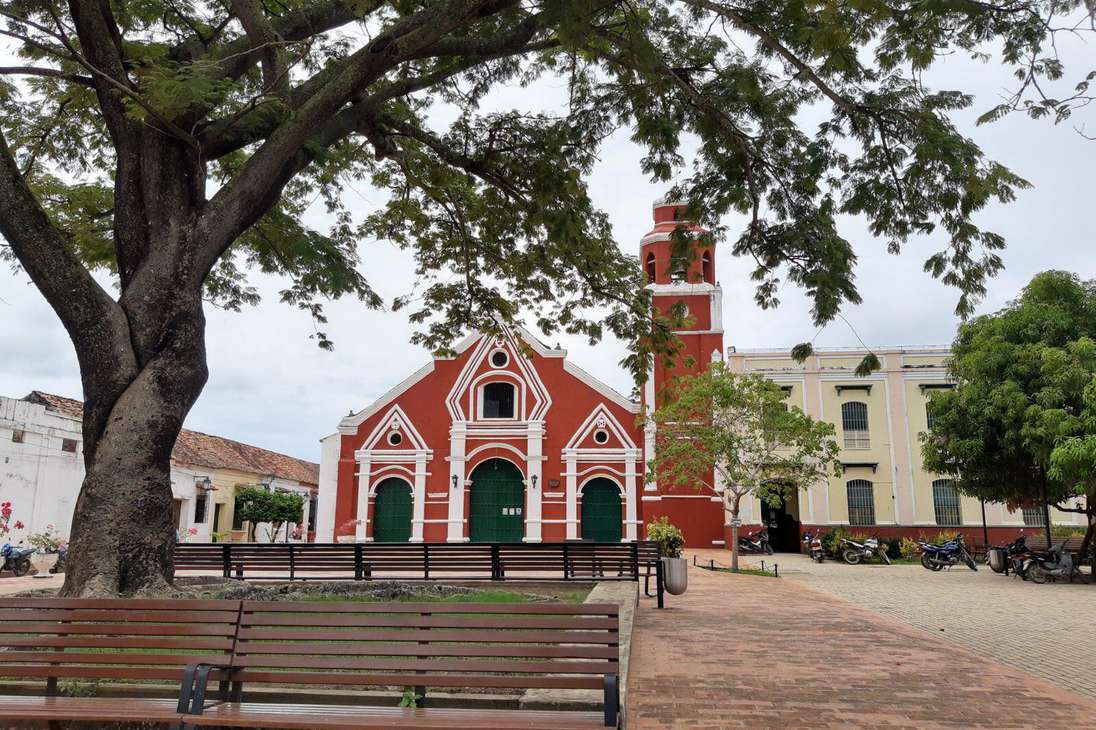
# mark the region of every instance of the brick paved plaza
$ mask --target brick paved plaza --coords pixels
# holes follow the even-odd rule
[[[1084,637],[1091,636],[1096,623],[1096,586],[1062,583],[1039,585],[996,574],[981,564],[977,573],[962,566],[934,574],[917,565],[876,565],[850,566],[833,561],[818,565],[801,555],[780,555],[781,573],[792,580],[852,602],[1009,665],[1023,669],[1065,688],[1096,699],[1096,647]]]
[[[1068,691],[903,622],[804,585],[808,580],[713,573],[690,567],[690,590],[682,597],[668,597],[668,610],[657,611],[645,599],[636,619],[632,648],[628,701],[627,728],[664,728],[801,727],[824,728],[871,727],[904,728],[1074,728],[1091,726],[1096,713],[1096,701]],[[893,582],[895,602],[913,600],[919,580],[909,571]],[[1027,584],[1031,597],[1049,594]],[[1074,637],[1085,644],[1090,630]],[[849,580],[869,580],[866,572]]]

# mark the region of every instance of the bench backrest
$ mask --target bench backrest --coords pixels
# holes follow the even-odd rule
[[[344,686],[387,686],[603,689],[603,675],[618,674],[618,606],[595,604],[489,604],[270,602],[244,601],[234,661],[235,679],[241,682],[312,684]]]
[[[5,598],[0,601],[0,677],[49,679],[51,688],[58,679],[180,680],[186,664],[203,661],[223,664],[232,654],[241,601],[217,601],[32,598]]]

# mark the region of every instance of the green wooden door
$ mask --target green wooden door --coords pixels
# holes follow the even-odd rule
[[[512,463],[499,459],[493,459],[476,468],[471,477],[470,539],[474,542],[520,542],[524,535],[524,489],[522,473]]]
[[[620,542],[622,538],[622,519],[620,491],[615,483],[606,478],[596,478],[585,485],[582,491],[581,510],[581,538],[601,542]]]
[[[373,519],[374,523],[373,536],[374,542],[409,542],[411,535],[412,503],[411,487],[404,480],[397,478],[387,478],[376,487]]]

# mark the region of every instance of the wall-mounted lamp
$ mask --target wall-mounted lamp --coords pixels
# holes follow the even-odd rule
[[[536,475],[532,475],[530,479],[531,479],[532,488],[535,489],[537,484],[538,478]]]
[[[458,477],[455,473],[451,478],[452,485],[453,489],[457,489],[458,483]]]
[[[198,490],[205,492],[217,491],[216,487],[213,487],[211,479],[208,477],[203,477],[195,480],[195,485]]]

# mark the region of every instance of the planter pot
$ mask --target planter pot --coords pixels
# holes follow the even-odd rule
[[[49,577],[50,571],[56,564],[59,557],[58,553],[35,553],[31,558],[31,562],[36,571],[36,577]]]
[[[663,564],[663,572],[664,586],[666,591],[673,595],[681,595],[686,591],[688,583],[688,572],[687,574],[688,563],[685,558],[673,558],[663,557],[661,560]]]

